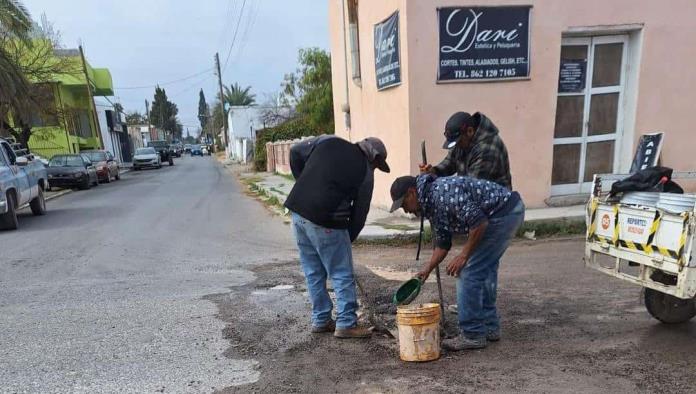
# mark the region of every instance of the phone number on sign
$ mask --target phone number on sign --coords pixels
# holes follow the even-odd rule
[[[455,70],[454,73],[455,78],[460,79],[490,78],[496,78],[513,77],[517,76],[517,70],[513,68],[506,69],[502,68],[500,69],[488,69],[466,70]]]

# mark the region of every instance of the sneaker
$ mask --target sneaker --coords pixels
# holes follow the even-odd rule
[[[318,326],[312,325],[311,329],[311,333],[325,333],[334,332],[336,327],[335,326],[335,322],[334,320],[330,320],[326,325],[322,326]]]
[[[498,328],[498,330],[488,331],[486,338],[488,342],[495,342],[500,341],[501,337],[501,332]]]
[[[336,328],[333,335],[337,338],[367,338],[371,336],[372,330],[368,328],[362,327],[357,325],[350,328]]]
[[[471,349],[481,349],[486,347],[487,341],[485,337],[478,338],[474,339],[465,337],[465,336],[460,334],[457,337],[443,340],[442,343],[443,348],[453,351],[457,351]]]

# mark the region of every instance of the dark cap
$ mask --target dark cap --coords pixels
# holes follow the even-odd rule
[[[396,179],[393,183],[391,187],[390,192],[393,203],[390,209],[390,212],[393,212],[397,210],[402,207],[403,201],[409,189],[417,186],[416,178],[412,176],[403,176]]]
[[[461,135],[461,131],[462,127],[467,125],[472,117],[469,113],[465,112],[457,112],[450,117],[447,121],[445,126],[445,130],[444,134],[446,139],[445,143],[443,145],[443,149],[449,149],[453,148],[456,144]]]
[[[390,173],[390,168],[386,161],[387,155],[387,151],[385,145],[379,138],[373,137],[369,137],[357,143],[357,144],[365,154],[369,162],[374,164],[377,168],[386,173]]]

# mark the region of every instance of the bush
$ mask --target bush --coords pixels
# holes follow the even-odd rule
[[[266,143],[271,142],[297,139],[303,137],[323,134],[324,132],[312,128],[304,117],[300,117],[290,120],[277,126],[260,130],[257,133],[255,148],[254,163],[256,171],[265,171],[267,162],[266,151]]]

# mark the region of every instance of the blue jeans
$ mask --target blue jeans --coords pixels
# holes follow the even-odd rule
[[[457,295],[459,326],[462,334],[468,338],[477,339],[485,337],[488,332],[499,330],[500,326],[496,305],[497,286],[499,261],[524,219],[525,206],[521,200],[516,207],[507,215],[495,218],[490,218],[483,237],[466,264],[460,273],[457,284]]]
[[[348,230],[329,229],[315,224],[295,213],[292,213],[293,230],[296,238],[300,256],[301,265],[305,275],[308,291],[312,307],[312,325],[318,327],[325,326],[331,319],[333,305],[326,286],[327,277],[331,279],[337,302],[337,311],[336,328],[349,328],[357,325],[357,316],[356,312],[358,307],[354,275],[351,244]]]

